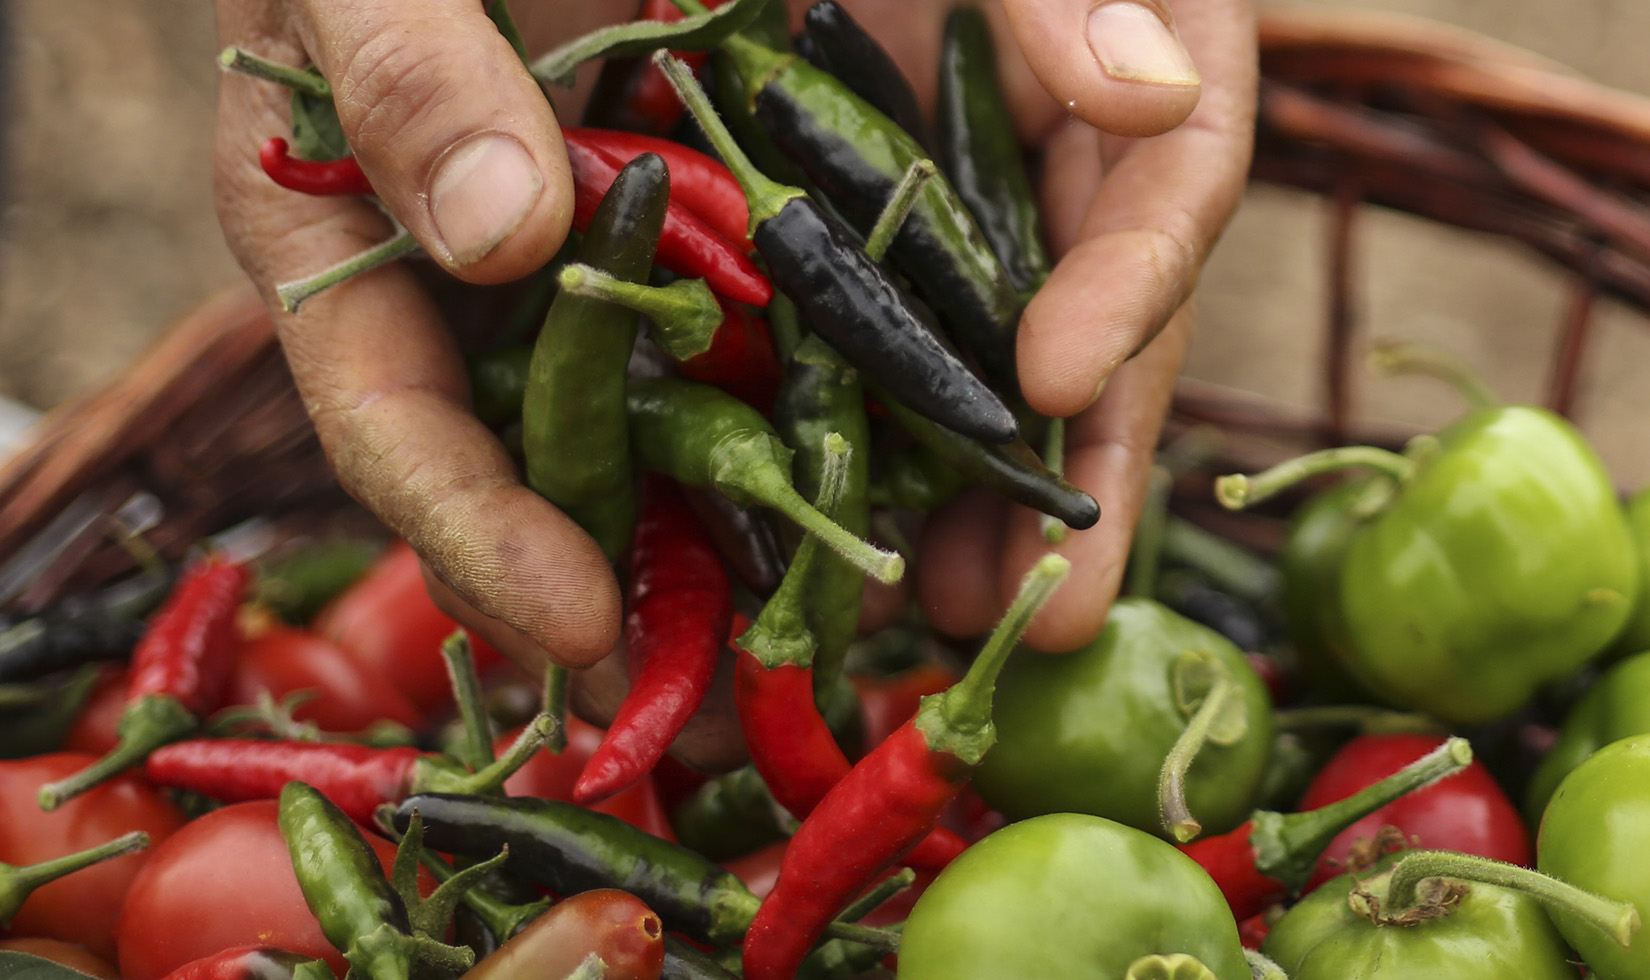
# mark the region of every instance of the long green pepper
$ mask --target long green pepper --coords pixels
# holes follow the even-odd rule
[[[564,291],[553,301],[534,349],[523,406],[523,441],[528,485],[577,521],[596,540],[610,560],[618,560],[629,545],[636,509],[625,402],[626,371],[638,327],[637,314],[621,305]],[[579,249],[578,261],[624,280],[643,283],[648,275],[669,201],[669,172],[662,158],[643,153],[620,171],[592,218]]]

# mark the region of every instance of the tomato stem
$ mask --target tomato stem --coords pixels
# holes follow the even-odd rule
[[[1380,372],[1387,375],[1425,375],[1446,381],[1474,410],[1500,407],[1503,403],[1486,381],[1468,366],[1464,360],[1440,348],[1412,342],[1388,340],[1375,342],[1370,351],[1369,362]]]
[[[1160,818],[1163,827],[1180,843],[1189,842],[1200,834],[1203,826],[1190,812],[1185,797],[1185,780],[1190,767],[1213,731],[1215,725],[1231,712],[1244,710],[1236,681],[1222,663],[1206,655],[1194,655],[1213,673],[1212,683],[1197,705],[1184,730],[1171,748],[1160,771],[1158,794]]]
[[[1278,964],[1256,950],[1244,949],[1245,958],[1250,968],[1252,980],[1289,980],[1287,975]]]
[[[1258,503],[1302,481],[1325,474],[1351,468],[1372,469],[1399,483],[1406,481],[1413,473],[1416,463],[1407,456],[1376,447],[1352,446],[1321,450],[1287,461],[1255,475],[1232,474],[1220,477],[1215,481],[1215,497],[1226,509],[1237,510]]]
[[[1153,954],[1138,958],[1130,964],[1122,980],[1220,980],[1208,966],[1189,954],[1181,953]]]
[[[1129,595],[1150,598],[1156,596],[1168,516],[1169,497],[1173,481],[1170,471],[1161,466],[1155,465],[1150,469],[1145,500],[1136,527],[1128,555],[1125,573],[1124,592]]]
[[[72,854],[25,866],[14,866],[0,862],[0,928],[6,927],[32,893],[41,886],[93,865],[144,849],[150,844],[149,835],[140,831],[133,831],[100,845]]]
[[[912,868],[906,867],[885,878],[874,888],[843,910],[838,917],[838,921],[857,922],[895,896],[913,886],[917,874]]]

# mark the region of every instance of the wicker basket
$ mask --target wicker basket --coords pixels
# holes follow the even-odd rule
[[[1167,432],[1213,423],[1230,437],[1216,467],[1251,469],[1296,448],[1353,440],[1393,445],[1406,433],[1356,423],[1350,387],[1354,323],[1348,252],[1362,205],[1379,205],[1522,243],[1574,276],[1573,302],[1554,342],[1547,401],[1566,414],[1574,403],[1594,298],[1607,296],[1650,312],[1650,101],[1594,84],[1528,52],[1430,22],[1391,16],[1303,9],[1268,12],[1261,20],[1262,86],[1253,179],[1305,188],[1330,200],[1336,226],[1327,270],[1332,298],[1321,408],[1308,412],[1284,408],[1259,396],[1182,380]],[[132,560],[108,533],[110,520],[144,510],[156,517],[144,537],[173,557],[204,536],[259,514],[304,521],[353,509],[328,471],[256,295],[242,288],[210,299],[172,326],[150,350],[101,391],[53,411],[34,431],[27,447],[0,467],[0,610],[26,611],[128,569]],[[1277,541],[1278,514],[1226,515],[1208,506],[1206,474],[1193,474],[1176,493],[1182,511],[1222,533],[1265,549]]]

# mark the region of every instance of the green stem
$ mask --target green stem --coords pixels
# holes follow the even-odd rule
[[[1350,468],[1372,469],[1400,483],[1406,481],[1414,471],[1415,462],[1404,455],[1375,447],[1353,446],[1320,450],[1282,463],[1256,475],[1235,474],[1219,477],[1215,483],[1215,497],[1226,509],[1237,510],[1260,502],[1298,483],[1317,476]]]
[[[567,669],[550,661],[545,667],[543,714],[550,718],[554,726],[545,743],[545,749],[551,753],[558,755],[565,751],[567,743],[566,724],[567,702],[570,675]]]
[[[149,754],[159,747],[189,736],[199,728],[199,722],[179,700],[167,695],[149,695],[128,703],[122,714],[118,727],[119,741],[115,748],[85,768],[65,778],[41,787],[37,797],[40,808],[49,812],[66,801],[87,791],[127,770],[142,764]]]
[[[877,886],[843,910],[837,919],[847,922],[857,922],[895,896],[914,885],[916,874],[914,870],[907,867],[883,879]]]
[[[41,886],[93,865],[142,850],[149,845],[149,835],[140,831],[134,831],[100,845],[72,854],[21,867],[0,863],[0,928],[7,926],[30,895]]]
[[[1447,851],[1411,851],[1393,866],[1383,916],[1398,915],[1411,909],[1417,902],[1417,886],[1426,878],[1446,878],[1486,884],[1521,891],[1550,910],[1566,913],[1593,924],[1625,948],[1640,925],[1640,915],[1635,906],[1598,896],[1529,869],[1481,857]]]
[[[582,263],[574,263],[563,268],[557,277],[561,288],[572,294],[601,300],[629,308],[646,316],[654,326],[657,342],[676,360],[686,360],[708,350],[724,318],[723,312],[705,279],[679,279],[665,286],[656,286],[628,281]]]
[[[1185,799],[1185,780],[1190,767],[1208,739],[1212,727],[1218,719],[1239,696],[1237,683],[1227,670],[1221,669],[1216,673],[1212,687],[1203,697],[1184,730],[1169,752],[1160,773],[1158,794],[1161,824],[1180,843],[1190,842],[1201,833],[1202,825],[1190,812]]]
[[[833,921],[825,928],[824,935],[829,938],[845,940],[880,950],[886,953],[898,953],[900,934],[893,930],[865,926],[843,921]]]
[[[1064,477],[1065,447],[1065,418],[1056,417],[1049,420],[1045,437],[1043,459],[1044,464],[1050,472],[1060,477]],[[1064,541],[1068,528],[1064,522],[1049,514],[1039,514],[1040,529],[1045,540],[1052,545],[1058,545]]]
[[[1496,408],[1504,404],[1490,386],[1460,358],[1439,348],[1417,343],[1398,341],[1379,341],[1371,347],[1369,362],[1384,375],[1424,375],[1442,380],[1448,384],[1474,409]]]
[[[1130,964],[1121,980],[1219,980],[1210,968],[1195,957],[1184,953],[1152,954],[1138,958]]]
[[[947,751],[968,764],[977,764],[995,740],[992,724],[992,705],[997,677],[1031,621],[1069,574],[1071,562],[1058,554],[1044,554],[1022,580],[1018,593],[961,681],[923,703],[917,721],[934,751]]]
[[[1261,810],[1252,815],[1251,848],[1255,851],[1255,868],[1297,892],[1306,885],[1316,869],[1320,857],[1338,834],[1360,819],[1402,797],[1464,770],[1472,762],[1473,752],[1466,739],[1450,738],[1436,749],[1388,777],[1345,798],[1310,811],[1287,814]]]
[[[1265,603],[1275,598],[1281,587],[1281,577],[1275,566],[1257,555],[1182,518],[1171,515],[1165,528],[1163,550],[1165,558],[1201,572],[1223,590],[1253,603]]]
[[[1276,962],[1255,950],[1245,949],[1244,954],[1251,973],[1251,980],[1289,980],[1288,976]]]
[[[864,249],[866,255],[876,262],[880,262],[927,182],[937,174],[937,168],[931,159],[920,159],[912,163],[902,176],[876,220],[867,238]]]
[[[492,934],[501,942],[508,940],[554,904],[554,898],[547,897],[529,904],[518,904],[506,902],[481,887],[466,889],[459,899],[478,916]],[[433,851],[426,848],[421,852],[421,863],[439,883],[446,883],[460,874]]]
[[[1168,470],[1155,464],[1149,472],[1147,491],[1128,556],[1124,590],[1129,595],[1148,598],[1156,596],[1168,518],[1169,500],[1173,480]]]
[[[426,898],[420,899],[414,891],[414,901],[409,903],[409,918],[415,934],[438,939],[446,935],[457,905],[473,892],[479,891],[479,885],[489,875],[503,868],[508,861],[509,847],[506,843],[497,855],[456,872],[441,881],[440,885]],[[421,860],[425,849],[420,846],[419,855]]]
[[[311,72],[276,63],[250,53],[236,46],[228,46],[219,54],[218,61],[222,69],[277,83],[320,99],[331,99],[332,91],[328,82],[322,77]]]
[[[468,635],[462,628],[458,628],[442,642],[441,649],[464,729],[464,756],[461,761],[472,770],[479,771],[494,761],[491,732],[483,702],[480,683]]]
[[[539,714],[533,718],[501,756],[486,766],[464,776],[450,781],[438,788],[432,786],[421,788],[425,792],[446,792],[468,794],[483,794],[496,792],[498,788],[545,746],[552,732],[558,730],[555,721],[546,714]]]
[[[289,313],[296,313],[305,301],[326,290],[395,260],[418,251],[421,247],[409,231],[400,227],[391,238],[312,276],[278,285],[276,292],[283,309]]]
[[[769,178],[758,169],[744,152],[715,111],[708,97],[689,69],[665,49],[654,53],[653,59],[669,80],[718,154],[739,181],[746,194],[750,213],[750,228],[752,232],[761,224],[779,213],[790,200],[806,195],[801,189],[784,185]]]

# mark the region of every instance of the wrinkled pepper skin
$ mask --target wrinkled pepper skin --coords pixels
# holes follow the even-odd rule
[[[1293,980],[1483,980],[1494,976],[1527,980],[1576,980],[1577,972],[1564,941],[1538,902],[1515,891],[1475,882],[1453,912],[1408,926],[1379,925],[1354,910],[1348,899],[1359,877],[1364,891],[1385,898],[1387,873],[1363,876],[1341,875],[1305,897],[1274,925],[1260,948]],[[1376,868],[1382,872],[1404,856],[1402,852],[1383,858]]]
[[[1342,653],[1354,674],[1384,696],[1457,725],[1488,721],[1516,711],[1541,685],[1572,673],[1607,646],[1624,625],[1638,586],[1638,556],[1607,472],[1581,435],[1557,415],[1525,405],[1476,411],[1438,434],[1439,451],[1422,460],[1384,509],[1352,535],[1339,578],[1339,606],[1351,647]]]
[[[1636,736],[1611,743],[1585,760],[1560,783],[1543,816],[1537,843],[1537,869],[1547,874],[1604,897],[1636,905],[1642,916],[1650,910],[1650,875],[1646,875],[1646,854],[1650,852],[1650,736]],[[1639,980],[1650,975],[1650,943],[1641,931],[1629,948],[1620,948],[1609,936],[1560,912],[1553,914],[1554,924],[1586,962],[1594,980]]]
[[[1162,833],[1157,803],[1158,776],[1168,751],[1187,726],[1189,714],[1176,705],[1171,678],[1175,658],[1184,651],[1211,652],[1237,681],[1249,726],[1233,745],[1206,744],[1188,771],[1187,805],[1210,835],[1232,829],[1250,814],[1267,766],[1273,740],[1272,711],[1265,685],[1236,647],[1217,633],[1178,615],[1152,600],[1129,597],[1114,604],[1102,634],[1083,648],[1060,656],[1025,655],[1011,658],[997,685],[994,714],[998,742],[980,766],[973,783],[986,802],[1012,820],[1040,814],[1069,811],[1099,815],[1151,833]]]
[[[1623,738],[1650,733],[1650,651],[1629,658],[1611,667],[1572,707],[1559,732],[1557,740],[1531,776],[1524,800],[1524,814],[1532,827],[1539,826],[1542,813],[1560,782],[1573,770],[1602,747]]]
[[[1196,957],[1220,980],[1246,980],[1249,976],[1235,923],[1217,886],[1202,869],[1170,844],[1112,821],[1083,814],[1057,813],[1009,825],[984,838],[952,862],[918,899],[905,926],[899,954],[899,980],[1118,980],[1138,957],[1183,952]]]

